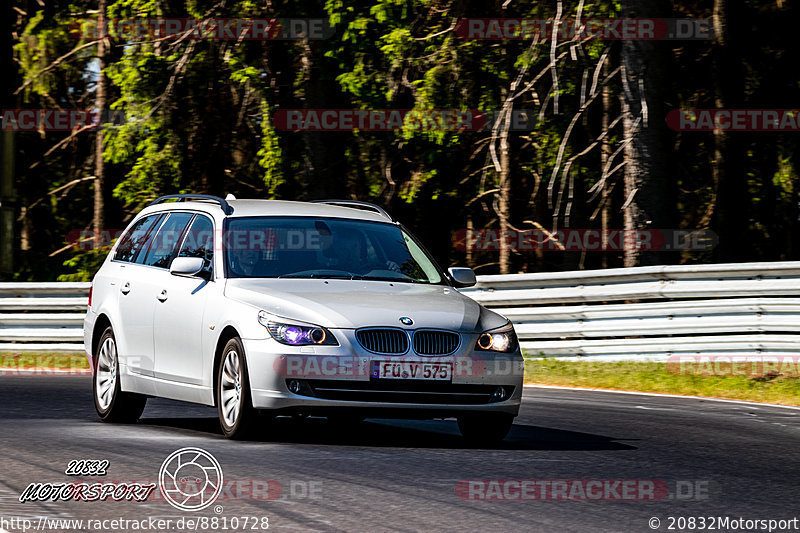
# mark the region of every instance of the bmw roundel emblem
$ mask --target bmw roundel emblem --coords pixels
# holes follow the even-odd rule
[[[404,325],[409,326],[413,324],[413,320],[411,318],[407,317],[402,317],[398,320]]]

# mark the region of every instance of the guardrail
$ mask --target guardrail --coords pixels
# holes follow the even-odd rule
[[[800,262],[662,266],[568,272],[479,276],[477,286],[460,291],[513,320],[527,357],[562,357],[591,356],[598,359],[645,359],[664,360],[671,355],[697,354],[710,355],[800,355]],[[66,352],[83,350],[82,324],[90,283],[0,283],[0,351],[47,350]]]
[[[671,355],[800,355],[800,262],[762,263],[662,266],[550,273],[478,276],[478,286],[460,291],[508,317],[514,323],[527,357],[564,357],[587,356],[610,360],[637,359],[665,360]]]
[[[16,283],[0,283],[0,351],[43,351],[76,352],[83,351],[83,320],[88,302],[90,283],[61,282],[43,283],[32,282]]]

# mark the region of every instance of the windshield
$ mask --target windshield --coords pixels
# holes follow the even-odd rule
[[[225,242],[225,259],[228,278],[316,278],[381,280],[414,283],[434,284],[443,282],[440,272],[427,255],[405,231],[392,224],[341,219],[304,217],[244,217],[229,219]]]

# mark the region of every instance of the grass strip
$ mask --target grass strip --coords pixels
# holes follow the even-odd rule
[[[773,371],[760,376],[746,365],[734,366],[717,365],[712,368],[695,365],[683,367],[654,362],[621,362],[577,361],[539,359],[526,361],[525,383],[535,384],[608,389],[711,397],[800,406],[800,377],[795,369],[784,366],[781,373]]]
[[[5,375],[16,372],[33,373],[50,370],[83,372],[89,370],[89,365],[85,354],[69,354],[53,352],[0,352],[0,369]]]

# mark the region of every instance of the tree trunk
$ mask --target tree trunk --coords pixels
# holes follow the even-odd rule
[[[669,75],[670,53],[668,41],[627,40],[622,42],[623,87],[623,127],[627,143],[625,148],[624,187],[625,200],[623,206],[626,235],[632,237],[633,230],[674,229],[677,221],[676,204],[676,182],[672,168],[672,154],[671,137],[665,123],[666,110],[664,103],[667,95],[671,95]],[[666,18],[670,16],[670,4],[664,1],[622,0],[621,5],[621,18]],[[673,257],[663,252],[656,252],[640,249],[635,239],[628,238],[625,246],[624,263],[626,267],[669,262]]]
[[[612,152],[610,142],[610,135],[608,131],[610,120],[609,121],[611,102],[610,86],[607,84],[602,87],[602,105],[601,130],[607,134],[602,141],[600,155],[601,169],[604,169]],[[602,268],[608,268],[608,262],[609,252],[607,251],[609,239],[608,234],[610,219],[610,180],[606,180],[602,187],[601,196],[601,206],[602,254]],[[610,56],[603,67],[603,79],[608,77]]]
[[[508,235],[511,230],[510,223],[510,198],[511,194],[510,189],[510,158],[508,142],[509,133],[507,128],[504,127],[500,133],[500,152],[499,159],[501,168],[500,172],[498,205],[498,209],[500,236],[500,244],[499,267],[501,275],[510,273],[510,249],[508,243]]]
[[[713,134],[714,158],[712,162],[712,177],[717,194],[713,220],[713,227],[719,238],[719,244],[714,254],[715,260],[728,262],[747,260],[749,248],[740,246],[748,228],[748,217],[750,203],[747,197],[747,185],[744,154],[745,150],[743,139],[744,133],[729,135],[725,131],[715,130]],[[713,14],[714,39],[712,48],[715,107],[719,109],[728,107],[737,108],[745,107],[743,100],[743,81],[742,62],[732,37],[730,15],[727,0],[715,0]]]
[[[95,96],[95,106],[99,119],[96,131],[95,148],[94,210],[93,223],[93,231],[95,247],[102,246],[102,233],[106,225],[106,204],[105,200],[106,192],[106,167],[103,152],[104,136],[103,121],[107,119],[107,80],[104,70],[107,65],[108,39],[99,40],[97,54],[99,71]],[[106,0],[99,0],[98,26],[102,32],[105,26]]]
[[[0,131],[0,157],[2,161],[0,165],[0,216],[0,272],[7,274],[13,273],[14,237],[15,166],[15,146],[14,131]],[[14,62],[12,52],[14,43],[12,33],[14,26],[14,12],[12,8],[12,2],[7,2],[2,12],[2,21],[0,25],[5,36],[2,55],[2,70],[3,74],[0,78],[0,108],[16,108],[13,92],[18,81],[16,63]]]

